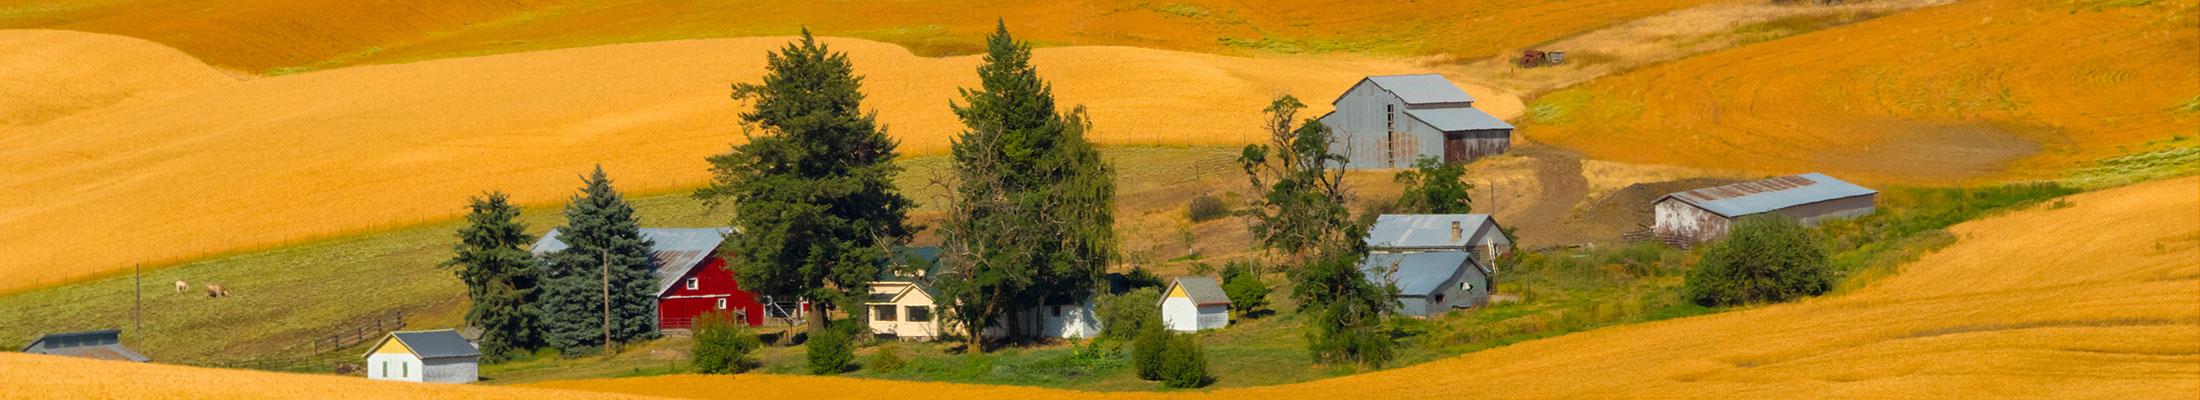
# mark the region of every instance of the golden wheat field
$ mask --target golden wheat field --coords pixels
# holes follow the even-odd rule
[[[1574,33],[1716,0],[1595,1],[1591,0],[1454,0],[1370,3],[1334,0],[1235,1],[1231,0],[1134,1],[1124,0],[1016,1],[941,0],[836,2],[781,0],[745,1],[577,1],[533,0],[440,2],[295,0],[0,0],[0,28],[36,28],[108,33],[162,42],[222,67],[257,73],[637,42],[701,38],[790,35],[804,25],[827,35],[854,37],[899,44],[926,55],[976,53],[997,18],[1007,21],[1021,36],[1053,46],[1112,45],[1239,54],[1365,52],[1474,58],[1554,40]]]
[[[1508,398],[2181,398],[2200,391],[2200,290],[2200,178],[2184,178],[2073,196],[2062,202],[1961,224],[1952,229],[1959,242],[1907,264],[1895,275],[1856,291],[1798,302],[1698,317],[1609,328],[1513,345],[1403,368],[1292,385],[1210,391],[1196,394],[1108,393],[1106,398],[1458,398],[1463,387],[1480,396]],[[737,377],[676,376],[544,383],[539,387],[719,399],[896,397],[915,399],[1015,398],[1100,398],[1100,394],[935,383],[744,375]]]
[[[9,353],[0,353],[0,371],[11,378],[0,386],[0,398],[19,399],[341,399],[366,398],[389,399],[647,399],[656,397],[540,389],[420,384],[374,381],[352,377],[294,374],[107,361]]]
[[[1,113],[49,121],[0,129],[0,202],[0,224],[14,231],[0,246],[12,258],[0,263],[0,291],[32,287],[151,263],[456,216],[467,196],[498,188],[531,205],[556,202],[575,191],[579,176],[600,162],[627,192],[657,192],[692,187],[707,179],[706,156],[722,152],[742,138],[728,84],[761,79],[763,56],[790,38],[741,38],[630,44],[354,68],[212,84],[182,93],[152,84],[138,91],[153,94],[116,102],[79,101]],[[1036,60],[1065,103],[1090,105],[1098,142],[1109,144],[1240,144],[1257,136],[1259,110],[1277,94],[1296,94],[1319,106],[1366,74],[1423,71],[1409,63],[1352,59],[1246,58],[1121,47],[1041,48]],[[866,103],[901,141],[904,154],[940,153],[960,126],[948,107],[958,87],[975,86],[976,57],[919,58],[894,45],[850,39],[827,39],[836,50],[848,51],[865,80]],[[73,45],[92,59],[125,64],[141,58],[171,67],[136,72],[149,82],[200,82],[216,74],[203,64],[175,65],[174,52],[116,36],[48,31],[0,31],[0,37]],[[46,75],[41,89],[67,93],[77,81],[103,91],[129,93],[96,71],[74,76]],[[1501,116],[1517,115],[1520,103],[1506,94],[1470,86],[1483,108]],[[12,62],[50,63],[50,56],[11,57],[0,51],[0,67]]]
[[[1580,150],[1596,159],[1781,173],[1815,170],[1866,180],[1920,183],[2050,176],[2073,165],[2120,154],[2118,147],[2200,132],[2200,112],[2191,111],[2200,92],[2200,10],[2194,2],[2074,2],[2059,0],[1979,0],[1917,10],[1841,27],[1708,54],[1593,81],[1582,87],[1541,97],[1532,123],[1520,132],[1535,140]]]

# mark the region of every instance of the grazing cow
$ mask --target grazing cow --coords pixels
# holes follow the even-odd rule
[[[207,293],[210,298],[221,297],[225,297],[229,295],[228,291],[222,286],[214,284],[207,284],[205,286]]]
[[[182,293],[188,290],[189,286],[186,281],[180,279],[174,282],[175,290],[178,293]]]

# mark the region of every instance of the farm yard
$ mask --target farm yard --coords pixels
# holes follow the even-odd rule
[[[6,398],[845,398],[1160,398],[1443,397],[1525,397],[2160,398],[2200,392],[2200,143],[2200,5],[2187,1],[2008,0],[1220,2],[572,2],[80,1],[0,3],[0,205],[0,347],[53,355],[106,344],[148,355],[149,364],[0,353]],[[888,225],[877,189],[907,196],[907,238]],[[871,139],[898,144],[885,176],[869,168]],[[792,57],[809,34],[848,59]],[[674,228],[738,227],[740,232],[694,240]],[[657,243],[620,239],[634,226]]]

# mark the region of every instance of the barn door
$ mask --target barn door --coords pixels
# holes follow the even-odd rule
[[[1464,135],[1455,135],[1447,134],[1444,139],[1444,161],[1448,164],[1462,164],[1472,161],[1473,156],[1469,150],[1467,139]]]

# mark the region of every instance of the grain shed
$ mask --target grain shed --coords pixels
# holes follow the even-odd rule
[[[479,376],[478,364],[481,354],[475,346],[455,330],[445,329],[426,331],[405,331],[391,333],[366,353],[366,367],[369,379],[429,383],[471,383],[477,381]]]
[[[1164,327],[1170,330],[1184,332],[1224,328],[1230,323],[1229,308],[1232,302],[1214,278],[1200,276],[1174,278],[1159,301]]]
[[[1434,158],[1447,163],[1466,163],[1478,158],[1500,154],[1508,150],[1513,126],[1473,107],[1473,98],[1444,77],[1433,74],[1375,76],[1363,78],[1333,102],[1334,111],[1319,118],[1332,133],[1331,150],[1346,157],[1346,169],[1381,169],[1410,168],[1420,157]]]
[[[1827,219],[1859,217],[1875,212],[1876,191],[1817,173],[1807,173],[1672,193],[1653,202],[1655,233],[1661,240],[1680,246],[1723,238],[1735,220],[1746,216],[1769,213],[1794,219],[1809,227]]]
[[[124,346],[119,343],[119,329],[57,333],[43,335],[28,344],[20,351],[24,353],[53,355],[93,359],[136,362],[149,362],[148,358]]]

